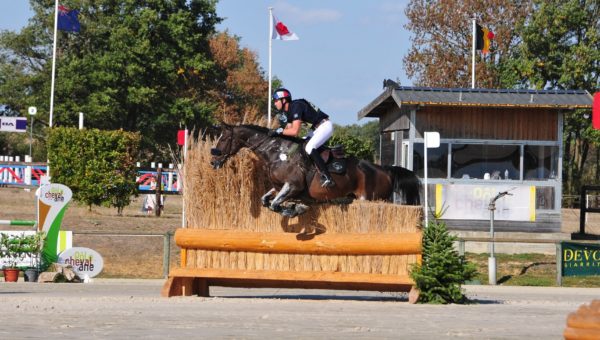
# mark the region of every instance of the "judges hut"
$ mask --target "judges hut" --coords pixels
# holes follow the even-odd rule
[[[415,171],[420,178],[424,178],[424,132],[439,132],[441,142],[439,148],[428,148],[428,210],[440,217],[452,230],[479,231],[489,230],[490,222],[489,202],[499,193],[506,191],[510,194],[499,199],[496,203],[494,227],[496,231],[560,232],[561,218],[563,135],[563,118],[566,112],[578,109],[592,109],[592,96],[586,91],[463,89],[409,87],[399,86],[391,81],[384,81],[384,91],[358,113],[358,118],[379,118],[381,162],[385,165],[398,165]]]

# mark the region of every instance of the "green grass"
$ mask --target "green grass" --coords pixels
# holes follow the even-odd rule
[[[496,276],[498,285],[519,286],[556,286],[556,255],[532,254],[496,254],[496,261],[497,271]],[[485,285],[489,282],[488,269],[488,260],[489,254],[482,254],[466,253],[466,259],[477,266],[478,273],[474,281],[478,281]],[[600,288],[600,276],[577,276],[575,277],[562,277],[562,287],[581,287]]]

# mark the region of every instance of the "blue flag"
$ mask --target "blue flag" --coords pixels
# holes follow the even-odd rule
[[[80,24],[78,20],[78,15],[79,11],[75,10],[70,10],[64,6],[60,5],[58,8],[59,9],[58,16],[57,28],[64,31],[71,32],[80,32]]]

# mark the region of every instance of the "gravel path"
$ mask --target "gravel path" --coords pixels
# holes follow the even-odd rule
[[[211,288],[211,298],[191,297],[161,298],[160,293],[163,280],[114,280],[104,279],[85,284],[0,283],[0,339],[29,338],[88,338],[201,339],[212,338],[241,339],[290,338],[313,339],[436,339],[440,338],[497,339],[560,339],[566,323],[567,314],[576,310],[579,305],[600,298],[600,289],[535,287],[465,286],[468,295],[476,303],[469,305],[409,305],[405,295],[398,294],[344,291],[308,290]]]

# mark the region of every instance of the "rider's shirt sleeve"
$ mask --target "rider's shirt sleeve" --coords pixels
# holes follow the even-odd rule
[[[303,110],[302,106],[295,102],[292,102],[292,105],[290,105],[290,110],[288,113],[288,122],[291,123],[292,121],[299,120],[303,120]]]

